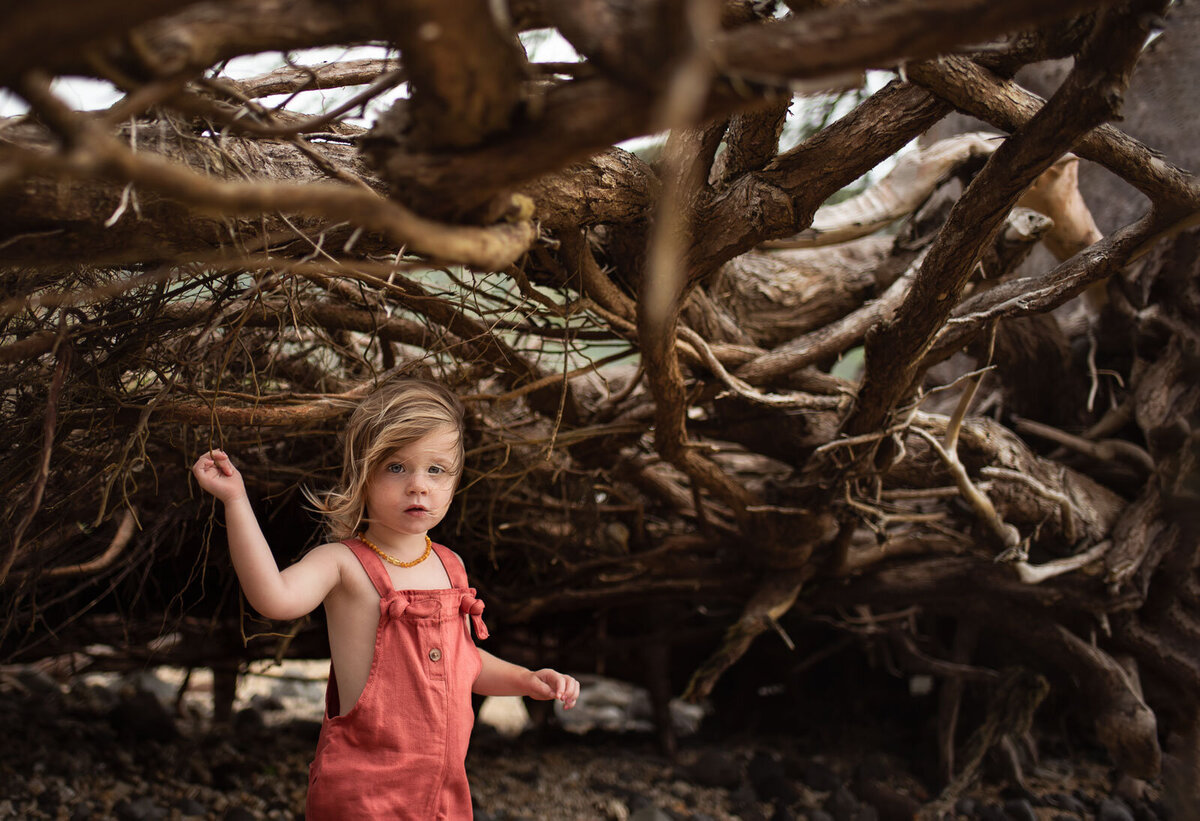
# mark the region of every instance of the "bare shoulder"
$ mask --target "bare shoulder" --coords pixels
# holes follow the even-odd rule
[[[331,542],[312,548],[305,556],[320,556],[324,560],[330,559],[339,561],[345,558],[352,556],[352,552],[348,546],[342,542]]]
[[[326,572],[337,572],[339,578],[343,580],[346,576],[345,569],[350,566],[347,561],[354,561],[353,553],[346,545],[340,542],[331,542],[312,548],[300,559],[299,563],[321,568]]]

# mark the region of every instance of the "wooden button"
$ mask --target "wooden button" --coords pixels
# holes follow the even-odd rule
[[[440,661],[442,654],[439,648],[434,648],[429,651],[429,657],[431,661],[436,662]]]

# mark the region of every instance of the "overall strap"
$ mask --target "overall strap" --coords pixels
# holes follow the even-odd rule
[[[452,588],[468,588],[468,582],[465,570],[462,562],[454,552],[440,544],[433,543],[433,548],[448,574]]]
[[[461,561],[456,554],[438,543],[433,545],[449,576],[451,581],[452,588],[460,592],[460,612],[469,617],[473,625],[477,639],[487,639],[489,635],[488,631],[482,619],[482,614],[484,610],[484,603],[477,598],[475,589],[468,587],[468,581],[465,570]]]
[[[343,540],[343,544],[350,548],[369,576],[381,598],[387,597],[394,592],[394,588],[380,557],[360,540],[356,538]]]

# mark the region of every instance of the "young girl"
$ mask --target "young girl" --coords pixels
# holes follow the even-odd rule
[[[463,468],[463,406],[452,392],[434,383],[409,379],[389,383],[366,398],[354,412],[345,435],[343,474],[339,487],[316,501],[334,541],[316,548],[280,572],[250,506],[241,476],[225,453],[216,449],[200,457],[192,469],[201,487],[223,502],[232,561],[247,600],[263,617],[292,620],[325,605],[331,656],[325,715],[309,780],[306,813],[308,821],[367,819],[472,819],[472,808],[464,762],[473,721],[471,695],[520,695],[542,700],[557,699],[572,708],[580,691],[578,681],[548,668],[532,672],[476,648],[471,636],[488,637],[481,617],[483,605],[468,586],[461,558],[426,535],[445,516]]]

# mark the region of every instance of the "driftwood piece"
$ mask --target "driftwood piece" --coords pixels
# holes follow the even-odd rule
[[[1128,73],[1146,34],[1136,19],[1144,10],[1102,13],[1095,36],[1058,92],[1030,122],[1026,128],[999,147],[959,201],[922,266],[922,273],[898,310],[896,318],[867,341],[867,369],[854,411],[847,420],[844,430],[852,437],[879,428],[910,389],[919,368],[915,364],[950,314],[984,247],[1024,190],[1081,136],[1114,113],[1111,107],[1116,94],[1128,80]]]
[[[891,242],[888,238],[872,237],[826,249],[762,252],[748,252],[727,263],[709,290],[720,303],[729,307],[739,325],[751,333],[755,345],[771,348],[826,326],[859,305],[878,288],[887,288],[892,283],[878,281],[874,273],[890,255]]]
[[[766,241],[763,248],[806,248],[837,244],[867,236],[914,212],[938,187],[945,182],[963,165],[973,160],[980,161],[990,155],[999,143],[994,136],[980,132],[959,135],[900,156],[894,168],[881,180],[866,191],[841,203],[823,206],[817,210],[809,227],[793,237]]]

